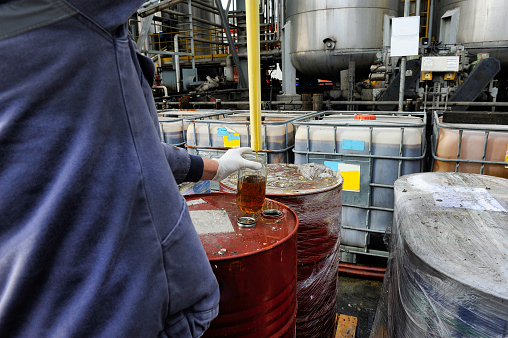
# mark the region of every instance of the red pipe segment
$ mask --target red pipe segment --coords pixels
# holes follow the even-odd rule
[[[376,279],[384,279],[385,271],[386,273],[386,268],[380,267],[374,267],[362,265],[344,263],[340,262],[338,270],[339,274],[346,275],[351,275],[361,277],[366,277]]]

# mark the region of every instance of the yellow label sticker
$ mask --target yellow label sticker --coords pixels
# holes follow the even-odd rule
[[[344,180],[343,185],[343,190],[352,191],[360,191],[360,171],[342,171],[341,169],[341,174]]]
[[[324,161],[325,166],[326,165],[336,172],[340,170],[340,173],[343,178],[343,190],[350,191],[360,192],[360,165],[348,164],[341,162],[328,161]]]
[[[232,136],[223,136],[224,142],[224,146],[227,147],[240,147],[241,143],[240,140],[240,136],[238,133],[234,133],[234,135]]]
[[[508,148],[505,156],[505,162],[508,162]],[[507,168],[508,168],[508,164],[507,166],[504,167]]]

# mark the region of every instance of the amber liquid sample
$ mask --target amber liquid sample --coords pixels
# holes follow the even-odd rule
[[[242,177],[238,182],[237,191],[237,204],[240,209],[241,210],[248,213],[253,213],[259,211],[262,207],[264,203],[266,186],[266,177],[254,175],[251,175]]]

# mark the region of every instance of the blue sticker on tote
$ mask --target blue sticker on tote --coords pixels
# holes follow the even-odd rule
[[[226,128],[218,128],[217,133],[218,131],[218,136],[229,136],[230,134],[227,130]]]
[[[346,164],[342,162],[326,161],[324,161],[324,165],[328,166],[330,168],[334,171],[337,172],[339,169],[339,164]]]
[[[364,141],[348,140],[344,139],[343,141],[342,139],[342,149],[345,150],[349,150],[364,151],[365,149],[365,143]]]

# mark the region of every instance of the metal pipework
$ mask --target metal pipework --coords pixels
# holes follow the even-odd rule
[[[220,0],[215,0],[218,9],[221,17],[222,23],[223,24],[230,49],[230,51],[237,69],[239,77],[239,84],[241,88],[245,88],[248,84],[243,71],[236,49],[235,43],[231,35],[231,31],[230,30],[228,17],[224,11]]]
[[[152,5],[152,1],[145,3],[138,11],[138,15],[141,17],[145,17],[175,5],[185,1],[186,0],[167,0],[165,1],[153,4]]]
[[[403,109],[403,105],[405,88],[406,68],[407,61],[407,57],[403,56],[401,59],[400,70],[400,79],[399,96],[398,111],[402,111]]]
[[[197,0],[193,0],[193,6],[210,12],[217,15],[220,15],[217,8],[205,2],[204,2]]]
[[[408,57],[404,56],[401,58],[400,73],[400,81],[399,96],[399,100],[398,111],[403,111],[404,101],[405,84],[406,72],[406,68],[407,58]],[[404,17],[408,17],[409,15],[409,0],[405,0],[404,9]]]
[[[181,90],[180,83],[181,82],[180,71],[179,56],[177,53],[179,52],[178,39],[181,36],[178,34],[177,33],[174,37],[174,51],[175,49],[174,61],[176,76],[177,90],[178,94]]]
[[[375,106],[390,105],[397,105],[399,101],[324,101],[328,105],[353,105],[362,106],[371,105]],[[495,102],[448,102],[448,107],[457,106],[466,106],[489,107],[495,106],[498,107],[508,107],[508,102],[503,102],[497,101]],[[290,101],[262,101],[262,104],[283,105],[303,105],[303,100],[292,100]],[[237,105],[245,105],[250,103],[247,101],[221,101],[222,106]],[[201,106],[213,106],[217,104],[214,102],[198,102],[194,101],[189,104],[196,107]],[[175,106],[179,105],[179,102],[166,102],[167,105]],[[422,104],[432,105],[433,101],[424,101]],[[435,109],[439,109],[443,107],[436,107]]]
[[[386,77],[385,73],[371,73],[369,76],[369,80],[374,81],[384,81]]]
[[[370,68],[370,72],[373,73],[383,73],[387,72],[387,66],[385,65],[380,66],[374,65],[373,64]]]
[[[428,27],[428,42],[429,46],[431,45],[432,41],[432,30],[433,26],[434,8],[434,0],[430,0],[430,3],[428,13],[429,20]]]
[[[226,59],[225,67],[224,72],[225,77],[226,81],[230,81],[233,82],[234,80],[234,71],[232,63],[232,56],[230,53]]]
[[[168,97],[168,90],[166,86],[154,86],[156,85],[152,86],[152,88],[159,89],[163,89],[164,91],[165,98],[166,97]]]

